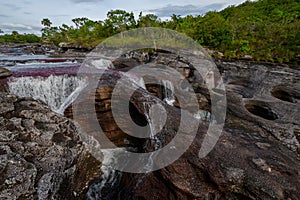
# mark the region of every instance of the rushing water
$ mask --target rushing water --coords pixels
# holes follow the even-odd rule
[[[123,148],[116,148],[112,149],[105,149],[101,150],[103,154],[103,159],[101,169],[100,168],[101,174],[100,181],[95,183],[89,187],[89,189],[87,193],[87,199],[89,200],[110,199],[116,199],[117,193],[119,192],[115,191],[111,191],[112,188],[117,188],[120,180],[122,176],[122,172],[115,170],[114,166],[117,164],[118,160],[118,155],[125,151],[125,149]],[[124,165],[126,164],[125,162]]]
[[[30,97],[34,99],[43,101],[54,111],[61,114],[63,113],[65,108],[72,103],[80,92],[85,86],[86,82],[84,79],[73,76],[64,75],[60,76],[52,75],[48,77],[27,77],[13,78],[8,82],[9,90],[12,93],[17,95],[21,97]]]
[[[104,158],[102,162],[101,171],[101,176],[99,181],[90,186],[89,190],[87,194],[87,199],[91,200],[106,199],[119,199],[118,195],[119,193],[118,189],[120,181],[122,177],[122,172],[115,170],[114,166],[121,164],[117,162],[122,162],[122,166],[129,165],[133,163],[128,163],[128,160],[124,162],[124,157],[122,161],[118,161],[118,157],[124,153],[124,151],[128,151],[128,149],[122,148],[115,148],[113,149],[105,149],[101,150],[103,154]],[[149,157],[145,164],[144,168],[147,172],[151,172],[154,166],[154,160],[156,155],[155,151],[161,147],[161,142],[155,134],[163,128],[163,124],[165,120],[166,116],[162,114],[157,118],[154,119],[153,115],[157,115],[157,114],[162,112],[162,108],[156,105],[152,105],[148,103],[144,103],[145,111],[144,116],[145,114],[149,127],[149,137],[150,145],[155,149],[151,152]],[[136,187],[147,177],[148,173],[146,173],[136,182]],[[135,162],[139,162],[138,160]]]
[[[0,54],[0,61],[19,61],[36,60],[42,60],[48,58],[48,56],[46,55],[42,55],[26,54],[13,54],[5,53],[7,54],[1,53]]]

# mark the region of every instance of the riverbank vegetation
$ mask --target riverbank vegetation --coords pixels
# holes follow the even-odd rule
[[[89,47],[94,47],[105,39],[120,32],[136,28],[149,27],[157,27],[168,28],[186,34],[205,47],[221,53],[217,54],[225,58],[230,59],[246,57],[256,60],[260,60],[276,62],[292,62],[300,59],[300,4],[299,0],[260,0],[256,1],[247,1],[237,6],[230,6],[219,12],[213,11],[209,12],[204,15],[193,16],[189,15],[184,17],[173,14],[169,20],[163,21],[157,16],[153,14],[143,14],[142,11],[136,20],[133,13],[122,10],[112,10],[108,12],[105,20],[94,21],[85,17],[72,19],[73,25],[62,24],[61,26],[52,26],[51,20],[46,18],[42,20],[43,27],[41,41],[48,43],[53,43],[57,45],[62,42],[72,43],[78,46]],[[0,42],[7,41],[12,42],[4,37],[11,38],[13,37],[5,35],[0,37]],[[30,35],[18,35],[30,38],[35,41]],[[31,42],[28,38],[27,42]]]
[[[10,34],[8,34],[0,35],[0,44],[3,43],[37,43],[41,41],[41,38],[39,36],[32,34],[21,34],[16,31],[14,31]],[[0,33],[2,32],[0,29]]]

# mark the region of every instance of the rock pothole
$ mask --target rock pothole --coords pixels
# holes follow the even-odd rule
[[[276,87],[271,91],[271,95],[276,98],[281,100],[284,101],[292,103],[300,103],[300,95],[295,88],[291,87],[286,87],[278,86],[280,87]]]
[[[269,120],[274,120],[278,119],[278,116],[266,102],[258,101],[250,101],[245,104],[245,108],[251,113],[262,118]]]

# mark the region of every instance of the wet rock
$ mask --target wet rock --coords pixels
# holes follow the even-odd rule
[[[269,64],[260,64],[248,62],[219,62],[218,66],[226,83],[228,104],[227,109],[228,114],[223,132],[217,144],[209,155],[202,159],[199,158],[198,153],[202,145],[204,135],[207,129],[207,124],[202,124],[195,141],[180,159],[168,166],[157,171],[145,174],[137,174],[123,173],[120,185],[120,198],[125,199],[231,199],[297,199],[300,195],[300,167],[300,162],[298,153],[299,145],[297,130],[299,130],[299,114],[298,94],[300,90],[299,85],[299,71],[285,66]],[[195,69],[191,68],[191,73],[188,78],[189,82],[197,93],[199,104],[204,108],[209,107],[210,97],[200,77],[195,76]],[[184,75],[183,67],[189,64],[185,61],[176,62],[176,56],[164,54],[150,56],[150,61],[156,63],[162,63],[173,67]],[[142,116],[144,111],[139,107],[140,101],[151,102],[154,98],[140,98],[147,93],[138,91],[133,98],[131,102]],[[160,99],[160,90],[157,85],[152,84],[147,86],[148,91]],[[161,134],[174,136],[175,133],[171,131],[174,125],[168,124]],[[106,103],[101,103],[103,111]],[[179,105],[170,110],[179,108],[183,105]],[[130,143],[130,145],[139,145],[139,143]],[[176,112],[169,111],[176,117]],[[173,62],[177,64],[168,65]]]
[[[272,170],[268,164],[267,165],[266,161],[260,158],[254,158],[256,159],[252,159],[252,161],[256,166],[262,170],[269,172],[273,171]]]
[[[77,198],[82,200],[85,196],[88,186],[99,173],[100,162],[93,157],[87,150],[80,138],[80,136],[75,124],[68,119],[54,113],[45,104],[29,99],[20,99],[13,95],[6,93],[0,93],[0,162],[1,179],[0,184],[0,199],[72,199]]]
[[[256,145],[258,147],[265,150],[269,149],[271,146],[270,144],[266,143],[257,142]]]
[[[6,78],[11,76],[12,74],[10,71],[5,68],[0,67],[0,92],[4,92],[7,91],[7,85],[5,83],[6,81],[5,80]]]
[[[186,152],[176,161],[170,165],[159,170],[144,174],[123,173],[119,187],[119,197],[123,199],[298,199],[300,195],[299,125],[299,113],[298,94],[300,90],[299,85],[299,71],[286,66],[263,63],[239,62],[220,62],[216,62],[226,84],[227,106],[227,116],[225,126],[216,146],[205,158],[200,158],[198,154],[208,127],[208,122],[201,122],[195,140]],[[77,115],[77,119],[85,127],[97,133],[90,125],[84,124],[87,116],[96,110],[97,118],[107,137],[118,146],[138,147],[140,152],[148,152],[156,149],[154,141],[144,140],[136,140],[130,137],[121,130],[128,128],[126,120],[117,125],[113,119],[111,111],[111,96],[116,83],[121,77],[120,73],[106,71],[103,76],[93,93],[85,94],[86,98],[81,99],[79,110],[81,114]],[[158,135],[163,146],[172,140],[177,130],[180,119],[180,107],[188,106],[175,101],[174,107],[166,105],[163,101],[162,89],[158,83],[146,85],[148,92],[139,87],[128,101],[131,108],[131,119],[139,125],[147,125],[147,108],[145,104],[151,105],[159,103],[165,107],[169,121]],[[163,52],[149,55],[148,64],[163,64],[175,69],[183,75],[195,91],[199,104],[203,110],[210,111],[210,95],[203,77],[183,58]],[[128,71],[143,61],[132,56],[134,61],[130,62],[131,58],[121,58],[116,64],[116,70]],[[91,111],[86,109],[91,102],[85,100],[94,99],[95,105]],[[67,116],[72,117],[72,106],[65,111]],[[123,93],[126,94],[128,90],[124,87]],[[188,66],[189,72],[185,71]],[[122,59],[126,60],[124,65]]]
[[[0,66],[0,79],[3,79],[8,77],[12,75],[12,73],[8,70],[5,68],[1,68]]]
[[[296,138],[296,130],[299,129],[299,123],[300,119],[298,114],[300,109],[298,101],[300,88],[300,74],[299,70],[283,65],[263,63],[239,62],[220,62],[218,65],[224,70],[223,74],[226,84],[228,103],[228,110],[229,114],[254,123],[266,133],[273,136],[289,148],[295,152],[299,146],[299,142]]]
[[[13,95],[7,95],[3,93],[0,93],[0,104],[1,102],[0,114],[7,114],[5,113],[10,112],[14,110],[15,108],[14,104],[17,100],[17,98]]]
[[[243,169],[235,168],[229,168],[228,170],[227,168],[226,174],[226,178],[227,180],[235,185],[241,185],[245,182],[244,181],[245,176],[244,171]]]
[[[0,92],[6,92],[7,91],[7,87],[5,85],[0,82]]]
[[[140,126],[145,126],[148,124],[147,119],[144,113],[148,113],[148,109],[145,104],[151,105],[157,103],[165,105],[167,104],[143,89],[137,89],[129,100],[129,111],[132,118],[128,117],[128,113],[123,111],[121,105],[125,103],[124,108],[128,108],[128,102],[126,102],[126,97],[122,94],[126,94],[130,93],[132,83],[127,83],[128,87],[123,89],[123,93],[118,96],[119,102],[115,102],[115,105],[119,105],[121,108],[119,115],[120,115],[118,123],[115,120],[112,111],[112,103],[111,98],[115,85],[123,75],[121,73],[109,72],[103,73],[96,89],[97,90],[88,89],[82,93],[78,99],[64,111],[65,116],[75,119],[83,128],[89,132],[97,134],[97,137],[106,137],[118,147],[138,147],[140,150],[146,140],[131,136],[126,133],[133,129],[128,122],[132,120]],[[171,106],[170,112],[177,112],[174,115],[173,124],[174,128],[168,127],[175,130],[178,125],[178,118],[179,120],[178,110],[175,111]],[[102,138],[97,138],[101,143],[101,148],[107,148],[112,147],[110,143],[105,143]],[[97,121],[100,126],[95,126],[93,122],[96,113]],[[75,103],[76,107],[76,117],[74,118],[73,108]],[[148,134],[150,135],[150,130],[147,130]],[[104,135],[100,132],[103,131]]]
[[[10,43],[6,44],[1,44],[0,47],[0,52],[6,54],[6,53],[18,55],[27,54],[34,54],[38,55],[55,52],[58,48],[53,44],[39,44],[41,43],[17,44]]]

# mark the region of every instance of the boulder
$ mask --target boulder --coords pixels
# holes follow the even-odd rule
[[[70,55],[74,54],[75,55],[76,53],[86,53],[90,51],[91,51],[92,48],[87,46],[83,46],[80,42],[76,43],[68,42],[70,43],[66,42],[62,42],[58,44],[58,46],[63,53],[65,54],[62,55]],[[85,54],[81,54],[83,55]]]

